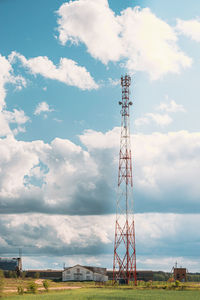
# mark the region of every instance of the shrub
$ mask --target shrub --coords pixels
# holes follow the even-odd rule
[[[0,297],[2,297],[4,285],[4,273],[1,269],[0,271]]]
[[[37,291],[38,286],[37,285],[35,282],[30,282],[27,287],[27,291],[30,293],[36,293]]]
[[[165,273],[163,272],[155,272],[153,275],[153,280],[156,281],[165,281]]]
[[[167,285],[163,285],[162,289],[163,287],[163,289],[167,289]]]
[[[48,293],[49,288],[49,284],[50,286],[49,281],[45,280],[43,282],[43,286]]]
[[[11,271],[9,271],[7,275],[8,278],[12,278],[13,276],[13,272]]]
[[[18,293],[19,295],[23,295],[24,293],[24,287],[23,286],[19,286],[17,287]]]
[[[175,286],[178,287],[180,286],[180,281],[178,280],[175,281]]]
[[[35,278],[38,279],[39,279],[40,275],[39,271],[38,273],[37,271],[34,275]]]
[[[146,287],[152,287],[152,280],[148,280],[150,281],[146,282],[146,285],[145,283]]]
[[[21,275],[22,279],[25,279],[27,272],[23,271]]]
[[[15,271],[11,271],[11,270],[7,273],[7,277],[10,278],[17,278],[17,272]]]
[[[146,283],[142,280],[138,280],[137,283],[138,286],[144,286],[145,284]]]
[[[13,275],[12,276],[13,278],[17,278],[17,272],[15,271],[13,271]]]

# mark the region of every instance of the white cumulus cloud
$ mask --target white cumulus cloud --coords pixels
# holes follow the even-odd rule
[[[177,22],[176,29],[179,33],[191,38],[193,40],[197,42],[200,42],[200,21],[199,19],[185,20],[177,19]]]
[[[51,112],[55,110],[51,108],[50,108],[48,104],[49,103],[44,102],[40,102],[40,104],[39,102],[34,112],[35,115],[39,115],[43,112]]]
[[[88,130],[79,137],[84,146],[77,145],[66,139],[55,138],[50,144],[39,141],[27,142],[17,141],[11,134],[6,138],[0,139],[0,150],[1,154],[0,165],[0,208],[2,212],[40,212],[77,215],[110,213],[115,211],[116,189],[118,163],[119,141],[120,128],[116,128],[105,133]],[[200,197],[199,176],[200,153],[199,149],[200,141],[200,134],[181,131],[164,134],[158,133],[148,134],[137,134],[132,136],[132,145],[134,177],[134,187],[136,211],[143,212],[155,212],[170,211],[193,212],[200,212],[199,197]]]
[[[192,59],[182,52],[177,45],[177,36],[175,30],[164,21],[151,12],[149,8],[141,9],[137,7],[133,8],[130,7],[122,11],[121,14],[116,16],[110,8],[107,0],[100,0],[96,1],[90,0],[77,0],[62,4],[58,11],[58,24],[59,40],[64,46],[68,41],[77,44],[80,42],[85,44],[90,55],[106,64],[110,61],[119,61],[125,58],[125,66],[130,72],[141,71],[147,72],[153,80],[157,79],[168,73],[179,73],[182,68],[189,67],[192,63]]]
[[[144,117],[139,118],[135,120],[135,124],[138,128],[140,126],[149,124],[153,122],[154,123],[162,127],[168,125],[173,121],[171,117],[167,114],[150,113],[146,113],[144,116]]]
[[[199,172],[200,154],[199,150],[200,140],[200,133],[190,133],[186,131],[170,132],[167,134],[157,133],[149,134],[136,134],[132,136],[132,146],[133,160],[135,197],[142,202],[135,201],[136,209],[153,210],[160,211],[164,208],[169,211],[183,210],[189,212],[192,207],[191,203],[198,206],[200,193],[200,189],[198,179],[200,175]],[[103,134],[103,133],[92,131],[87,131],[80,137],[82,142],[86,145],[90,152],[97,156],[95,160],[100,166],[104,159],[107,164],[109,160],[115,162],[115,170],[117,170],[119,145],[119,129],[116,128],[111,131]],[[114,177],[107,169],[108,180]],[[109,159],[106,160],[107,155]],[[101,157],[99,154],[101,151]],[[105,169],[107,167],[103,165]]]
[[[168,73],[179,73],[182,67],[190,67],[192,60],[183,53],[179,48],[177,44],[177,37],[175,31],[168,24],[151,12],[149,8],[140,9],[136,8],[133,9],[129,8],[121,13],[119,20],[123,26],[122,37],[122,41],[126,50],[126,55],[128,59],[127,64],[127,68],[131,71],[144,71],[150,74],[151,79],[157,79]]]
[[[7,84],[13,84],[16,88],[18,90],[22,89],[22,87],[26,87],[26,81],[23,77],[19,75],[15,75],[11,64],[8,59],[0,54],[0,136],[5,136],[19,133],[20,132],[25,131],[25,127],[20,126],[26,123],[29,119],[25,114],[23,110],[19,110],[15,109],[11,112],[6,109],[6,104],[5,100],[7,92],[6,87]],[[13,123],[18,126],[12,130],[11,131],[10,124],[11,123]]]
[[[169,102],[168,96],[166,96],[167,102],[161,102],[159,106],[155,107],[155,110],[163,112],[161,113],[154,112],[152,113],[147,113],[143,115],[145,116],[136,119],[135,121],[135,125],[138,127],[145,125],[149,125],[149,124],[153,123],[162,127],[170,124],[174,121],[173,120],[169,114],[170,113],[182,112],[186,112],[185,108],[181,104],[177,104],[174,100],[170,100]]]
[[[80,0],[78,1],[71,1],[62,5],[57,12],[59,16],[58,22],[59,26],[59,38],[60,42],[64,45],[68,41],[74,43],[83,42],[87,47],[90,54],[94,57],[100,59],[104,64],[111,60],[114,61],[118,61],[123,52],[123,47],[121,43],[119,35],[121,30],[121,27],[116,18],[113,11],[109,7],[107,0],[99,0],[95,1],[91,0]]]
[[[81,216],[33,214],[23,214],[19,215],[15,214],[6,214],[0,218],[0,233],[1,231],[0,245],[1,253],[11,253],[20,246],[23,250],[24,259],[26,262],[28,256],[38,256],[34,262],[33,268],[38,264],[42,255],[46,256],[41,263],[47,262],[49,256],[56,256],[57,263],[64,260],[69,264],[73,265],[79,262],[82,263],[92,261],[105,266],[111,266],[113,254],[115,214],[110,214],[102,216],[93,215],[91,216]],[[155,270],[163,270],[170,271],[176,259],[178,263],[183,265],[191,271],[197,271],[200,265],[198,258],[198,245],[200,236],[199,229],[200,221],[199,214],[183,214],[161,213],[146,213],[142,214],[135,214],[136,243],[137,247],[137,262],[141,269],[149,268]],[[189,255],[192,251],[194,258]]]
[[[15,85],[18,90],[22,89],[21,88],[26,86],[26,80],[21,76],[20,75],[16,76],[13,73],[13,69],[11,64],[8,59],[0,54],[0,110],[5,107],[6,88],[6,84],[11,83]]]
[[[161,102],[159,106],[156,109],[160,111],[171,112],[186,112],[185,108],[182,106],[184,105],[178,104],[173,100],[172,99],[169,103]]]
[[[48,57],[44,56],[40,56],[33,58],[27,59],[22,55],[16,52],[12,52],[9,57],[10,62],[14,63],[16,58],[17,58],[22,62],[23,66],[27,68],[31,73],[35,75],[39,74],[45,77],[53,80],[57,80],[71,86],[75,86],[83,90],[89,90],[98,88],[98,86],[85,67],[80,66],[74,61],[70,59],[65,58],[61,58],[58,66],[53,63]]]
[[[30,119],[25,113],[23,110],[19,110],[15,109],[12,111],[3,110],[1,113],[0,119],[2,124],[0,134],[1,136],[5,136],[9,134],[13,135],[12,134],[16,135],[21,132],[25,132],[26,130],[24,126]],[[16,127],[15,128],[11,130],[9,124],[11,124],[11,123],[16,125]]]
[[[9,111],[5,111],[4,114],[9,123],[17,123],[19,125],[25,124],[29,119],[29,117],[24,114],[26,113],[22,110],[20,110],[14,109],[13,112]]]

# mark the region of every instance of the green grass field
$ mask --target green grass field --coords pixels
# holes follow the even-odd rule
[[[138,282],[138,287],[125,285],[123,286],[113,286],[111,282],[107,282],[104,286],[95,284],[94,282],[55,282],[49,279],[49,292],[45,291],[42,279],[38,279],[28,278],[24,279],[18,278],[5,278],[4,283],[4,287],[2,300],[55,300],[66,300],[70,299],[75,300],[91,300],[100,299],[104,300],[115,299],[154,300],[166,300],[170,299],[177,300],[200,300],[200,283],[191,282],[175,284],[177,282]],[[31,294],[27,293],[27,288],[31,282],[35,282],[38,290],[36,294]],[[24,295],[17,295],[17,288],[20,286],[24,288]]]
[[[60,300],[70,299],[75,300],[90,300],[95,299],[99,300],[100,299],[104,300],[109,299],[123,299],[146,300],[166,300],[170,299],[179,300],[200,300],[200,291],[184,291],[162,290],[139,290],[125,289],[89,288],[84,288],[76,290],[69,290],[64,292],[50,293],[34,295],[12,296],[0,298],[3,300],[22,300],[20,299],[27,300],[55,300],[53,299]]]

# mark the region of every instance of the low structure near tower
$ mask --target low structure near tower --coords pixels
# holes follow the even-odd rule
[[[20,273],[22,270],[22,261],[21,257],[14,258],[6,257],[0,257],[0,269],[4,271],[5,275],[7,273],[5,272],[13,271],[17,272],[17,275],[20,275]]]
[[[106,268],[102,268],[96,267],[87,266],[75,265],[75,266],[67,268],[62,272],[62,281],[89,281],[104,282],[108,280],[108,276],[106,274]]]
[[[176,262],[172,269],[172,272],[174,280],[177,280],[182,282],[186,282],[187,280],[187,269],[182,267],[183,266],[178,267],[178,263]]]
[[[180,268],[176,267],[173,269],[174,273],[174,280],[178,280],[182,282],[186,282],[187,280],[187,272],[186,268],[178,267]]]

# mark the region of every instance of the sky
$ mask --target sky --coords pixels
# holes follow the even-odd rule
[[[131,140],[133,161],[134,202],[137,270],[161,270],[170,272],[175,262],[193,272],[200,271],[199,249],[200,245],[200,123],[199,119],[200,103],[200,2],[196,0],[136,0],[75,0],[71,1],[55,0],[0,0],[0,228],[0,257],[18,257],[18,248],[22,249],[23,269],[61,269],[63,265],[70,266],[77,264],[101,266],[111,269],[113,260],[115,213],[116,209],[118,160],[120,133],[120,108],[117,102],[121,100],[120,76],[129,73],[132,80],[131,88]]]

